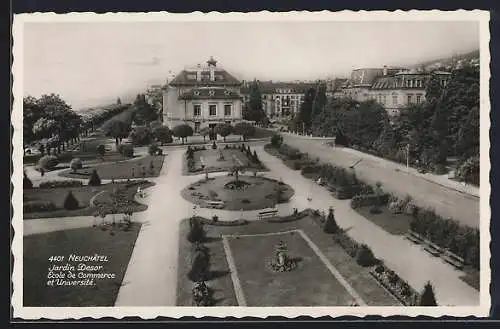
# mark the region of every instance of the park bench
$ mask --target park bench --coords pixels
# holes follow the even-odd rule
[[[277,215],[278,211],[277,209],[272,209],[268,210],[265,210],[258,213],[258,219],[268,218],[271,217],[275,217]]]
[[[220,209],[224,207],[224,201],[214,201],[208,200],[206,201],[205,202],[207,206],[207,207],[212,208]]]
[[[425,245],[424,250],[428,252],[434,256],[438,256],[444,252],[444,250],[440,247],[430,241],[426,239],[424,239],[424,241]]]
[[[406,233],[406,238],[411,241],[415,243],[416,244],[423,244],[425,239],[419,234],[411,230],[408,230],[407,235]]]
[[[453,266],[458,269],[463,269],[465,261],[464,260],[464,259],[448,250],[446,250],[442,255],[442,257],[445,261]]]

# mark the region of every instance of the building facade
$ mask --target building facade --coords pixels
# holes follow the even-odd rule
[[[305,93],[310,88],[315,86],[313,84],[294,82],[293,83],[265,81],[266,82],[257,81],[261,97],[263,109],[267,116],[272,119],[286,119],[291,117],[298,113],[304,100]],[[250,86],[251,82],[244,82],[241,91],[245,104],[248,103],[250,96]]]
[[[163,90],[163,122],[171,129],[176,126],[185,123],[190,125],[196,134],[203,128],[208,127],[213,129],[217,124],[224,123],[234,124],[242,120],[242,109],[243,101],[240,92],[241,82],[225,70],[217,66],[217,62],[212,57],[205,63],[208,65],[198,65],[193,68],[187,68],[177,74],[173,80],[169,82]]]
[[[339,96],[344,97],[348,97],[358,101],[374,100],[383,106],[390,116],[398,115],[401,109],[409,105],[421,103],[425,101],[425,90],[428,82],[433,76],[437,76],[442,86],[446,86],[452,73],[442,71],[426,72],[401,68],[389,68],[385,67],[378,69],[358,69],[353,71],[349,81],[341,90]]]

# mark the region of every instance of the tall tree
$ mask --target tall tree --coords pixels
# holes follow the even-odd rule
[[[312,118],[311,116],[313,107],[313,103],[315,96],[316,90],[313,88],[309,88],[306,92],[304,97],[304,101],[301,105],[300,114],[299,112],[298,120],[298,124],[300,125],[304,124],[304,128],[310,129],[311,125]],[[301,128],[303,127],[299,127],[299,129]]]
[[[427,282],[421,295],[420,304],[420,306],[437,306],[437,302],[435,298],[434,290],[430,282]]]
[[[146,100],[146,96],[143,94],[138,94],[134,102],[135,114],[134,121],[138,124],[145,124],[158,119],[158,114],[156,109],[150,104]]]
[[[250,90],[249,101],[247,105],[246,103],[244,114],[244,119],[251,121],[254,121],[259,123],[263,121],[266,115],[263,109],[261,95],[258,83],[255,79],[250,86]]]
[[[323,109],[327,103],[326,90],[326,84],[320,82],[317,86],[312,105],[311,118],[313,121],[316,116],[317,115],[323,111]]]

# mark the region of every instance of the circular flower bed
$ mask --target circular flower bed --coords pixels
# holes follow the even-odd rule
[[[257,210],[275,207],[277,203],[285,203],[293,196],[294,192],[291,186],[275,180],[260,176],[248,176],[239,176],[237,180],[232,176],[223,176],[211,177],[207,180],[203,179],[188,186],[182,190],[181,195],[187,200],[202,207],[208,208],[212,206],[221,209],[239,211]]]

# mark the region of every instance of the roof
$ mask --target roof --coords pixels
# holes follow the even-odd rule
[[[197,88],[189,91],[179,96],[180,101],[181,100],[206,99],[241,99],[241,95],[239,93],[222,88]]]
[[[259,89],[261,94],[272,94],[279,93],[279,89],[285,89],[290,90],[290,93],[305,93],[309,88],[317,86],[315,84],[305,83],[278,82],[266,81],[257,81]],[[246,94],[250,93],[250,84],[242,87],[240,92]]]
[[[197,81],[197,70],[182,70],[169,84],[172,86],[196,86],[200,85],[215,86],[237,86],[242,85],[240,81],[226,71],[217,67],[215,70],[215,81],[210,81],[210,71],[206,70],[205,69],[201,70],[201,81]]]

